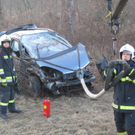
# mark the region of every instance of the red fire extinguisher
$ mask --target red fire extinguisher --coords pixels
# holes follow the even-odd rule
[[[50,105],[51,103],[48,97],[45,97],[45,100],[43,102],[43,116],[49,117],[50,115]]]

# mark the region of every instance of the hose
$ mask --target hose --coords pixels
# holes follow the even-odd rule
[[[80,81],[85,92],[90,98],[95,99],[96,99],[100,97],[106,93],[105,89],[103,89],[97,94],[95,94],[91,93],[87,87],[83,78],[81,78]]]
[[[118,83],[120,79],[124,76],[126,69],[126,63],[127,65],[126,61],[122,60],[114,60],[116,61],[112,61],[114,66],[114,67],[109,68],[108,71],[105,83],[105,88],[101,90],[98,94],[94,94],[90,92],[90,91],[87,87],[83,78],[82,73],[81,71],[77,71],[79,72],[77,77],[79,78],[83,88],[85,92],[90,98],[95,99],[99,98],[100,97],[105,94],[107,90],[108,90],[113,86]],[[112,77],[112,75],[114,68],[117,64],[121,64],[123,65],[123,69],[113,81],[111,83]]]
[[[119,82],[120,79],[124,76],[126,69],[127,62],[123,60],[114,60],[113,62],[112,60],[114,67],[109,68],[108,71],[105,82],[105,90],[107,91],[108,90]],[[112,76],[114,69],[115,66],[118,65],[119,64],[123,65],[123,69],[113,81],[110,80],[112,80]]]

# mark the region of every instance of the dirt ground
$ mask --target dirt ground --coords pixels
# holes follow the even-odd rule
[[[90,99],[83,90],[79,92],[75,92],[68,96],[64,95],[55,96],[51,96],[49,97],[51,102],[51,116],[48,118],[44,116],[43,115],[43,102],[44,98],[35,98],[29,97],[25,95],[18,96],[18,95],[15,96],[16,106],[17,109],[21,109],[23,112],[20,114],[15,114],[7,113],[10,118],[11,119],[7,120],[0,119],[0,135],[116,135],[116,131],[115,127],[113,114],[113,110],[111,106],[113,91],[111,90],[107,92],[107,93],[97,100]],[[96,79],[92,84],[94,85],[94,89],[92,92],[96,93],[101,90],[104,86],[104,83],[97,70],[96,67],[92,67],[92,71],[96,77]]]

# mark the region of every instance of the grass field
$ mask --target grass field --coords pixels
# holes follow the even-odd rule
[[[7,120],[0,119],[0,135],[116,135],[116,131],[114,123],[113,112],[113,110],[111,106],[112,98],[113,93],[112,90],[108,91],[105,95],[97,100],[90,99],[82,89],[82,91],[73,93],[68,96],[63,95],[55,96],[51,96],[49,97],[51,102],[51,116],[48,118],[44,116],[43,115],[43,102],[44,98],[34,98],[23,95],[19,96],[17,94],[15,98],[16,104],[16,108],[21,110],[24,111],[20,114],[14,114],[8,113],[9,118],[11,119]],[[95,94],[103,88],[103,82],[101,78],[97,72],[93,70],[94,71],[97,78],[93,83],[93,84],[95,88],[93,91]]]
[[[106,93],[103,97],[97,100],[92,100],[83,92],[78,93],[80,94],[74,94],[70,97],[64,96],[54,97],[50,97],[51,103],[51,116],[48,118],[43,116],[43,98],[39,98],[35,100],[32,98],[25,98],[25,96],[16,97],[16,108],[18,109],[22,109],[22,114],[8,114],[9,118],[11,119],[7,120],[0,119],[1,126],[0,127],[0,134],[3,135],[115,135],[115,128],[113,118],[113,111],[111,106],[112,96],[112,92],[110,92]]]

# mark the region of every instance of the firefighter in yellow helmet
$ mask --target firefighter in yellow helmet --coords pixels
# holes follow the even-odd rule
[[[11,40],[9,36],[5,35],[3,35],[0,39],[1,46],[0,49],[0,88],[1,94],[0,111],[0,117],[2,117],[4,119],[9,119],[9,117],[7,115],[7,109],[12,113],[18,113],[23,112],[20,110],[16,110],[15,108],[14,91],[14,87],[18,85],[17,82],[17,78],[14,65],[13,64],[12,55],[11,57],[12,50],[10,46]],[[18,92],[22,92],[21,91],[18,86]]]
[[[116,124],[117,134],[120,135],[127,135],[128,132],[128,135],[135,135],[135,64],[133,60],[134,56],[134,51],[135,53],[134,47],[128,44],[125,45],[121,47],[119,52],[120,58],[121,60],[125,60],[127,62],[126,67],[125,73],[124,75],[116,85],[114,85],[114,89],[113,102],[112,107],[113,105],[114,112],[115,126]],[[123,70],[123,66],[120,64],[118,64],[114,66],[113,61],[108,64],[109,69],[110,68],[114,68],[113,78],[117,77],[118,74]],[[106,76],[107,72],[106,74],[106,69],[104,75]]]

